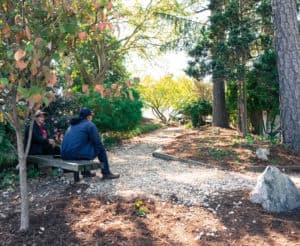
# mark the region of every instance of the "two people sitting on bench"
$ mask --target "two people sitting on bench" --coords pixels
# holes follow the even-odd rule
[[[50,136],[47,130],[44,125],[45,120],[48,115],[47,113],[40,110],[38,110],[35,114],[35,120],[33,126],[31,144],[29,152],[29,155],[59,155],[60,153],[60,147],[56,146],[55,142]],[[27,145],[29,132],[29,126],[27,126],[25,130],[25,134],[24,145],[25,147]]]
[[[61,147],[61,156],[63,160],[92,160],[98,157],[99,161],[105,164],[101,171],[102,171],[103,179],[114,179],[119,178],[120,175],[111,173],[108,160],[107,154],[96,126],[92,121],[93,115],[90,109],[86,108],[82,108],[79,113],[79,117],[71,119],[69,128],[67,130],[63,139]],[[95,174],[88,171],[82,174],[84,177],[88,177],[95,176]]]

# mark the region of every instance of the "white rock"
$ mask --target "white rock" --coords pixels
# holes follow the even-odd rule
[[[269,149],[263,148],[258,148],[256,151],[256,156],[259,160],[268,161],[268,155],[270,155],[270,153]]]
[[[250,198],[251,202],[261,204],[264,209],[270,212],[283,212],[291,210],[300,207],[300,193],[298,189],[288,176],[280,172],[279,168],[268,166],[265,170],[259,177],[256,186],[250,194]]]

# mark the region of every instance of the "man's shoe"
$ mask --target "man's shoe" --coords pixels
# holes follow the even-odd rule
[[[120,176],[120,174],[116,174],[110,173],[111,174],[107,174],[103,175],[103,179],[118,179]]]
[[[89,178],[97,176],[96,175],[96,173],[93,173],[89,171],[84,171],[83,173],[82,171],[83,178]]]

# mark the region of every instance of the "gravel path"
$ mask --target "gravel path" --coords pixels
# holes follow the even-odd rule
[[[254,187],[258,174],[252,173],[247,173],[243,174],[234,172],[208,168],[201,166],[190,165],[186,163],[175,161],[167,161],[153,157],[152,153],[162,145],[173,139],[183,131],[183,129],[177,128],[168,128],[166,129],[161,129],[149,135],[135,139],[130,143],[114,149],[109,152],[109,157],[112,171],[117,172],[121,174],[121,178],[117,180],[110,180],[102,181],[100,172],[97,178],[90,180],[84,180],[81,182],[89,184],[89,188],[85,191],[89,194],[100,194],[130,196],[140,194],[144,195],[157,196],[164,200],[170,198],[187,205],[205,204],[208,199],[218,195],[223,192],[245,189],[249,190]],[[300,175],[292,175],[293,180],[298,186],[300,183]]]

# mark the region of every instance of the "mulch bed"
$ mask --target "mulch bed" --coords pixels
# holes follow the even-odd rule
[[[275,215],[264,212],[260,207],[250,203],[248,199],[248,192],[239,191],[210,198],[209,207],[191,206],[186,206],[177,203],[176,197],[170,197],[169,201],[163,201],[139,196],[126,199],[119,197],[83,197],[75,193],[77,189],[86,189],[80,184],[68,188],[65,193],[60,196],[34,201],[31,206],[31,229],[26,233],[18,233],[19,221],[19,213],[12,210],[8,217],[0,220],[0,245],[193,245],[299,245],[300,235],[300,210],[295,210],[289,213]],[[146,216],[141,217],[136,206],[138,202],[143,205]],[[34,206],[38,203],[38,207]]]
[[[230,170],[241,171],[248,167],[264,167],[269,165],[285,167],[299,167],[300,171],[300,155],[293,152],[283,147],[284,146],[277,143],[273,144],[266,140],[262,140],[257,136],[250,136],[246,138],[242,138],[240,134],[236,130],[213,127],[209,126],[210,127],[203,127],[198,130],[192,130],[177,137],[174,141],[163,146],[162,153],[163,153],[185,159],[190,159],[208,164],[212,166]],[[263,161],[256,158],[255,150],[260,147],[271,149],[270,150],[269,161]]]

